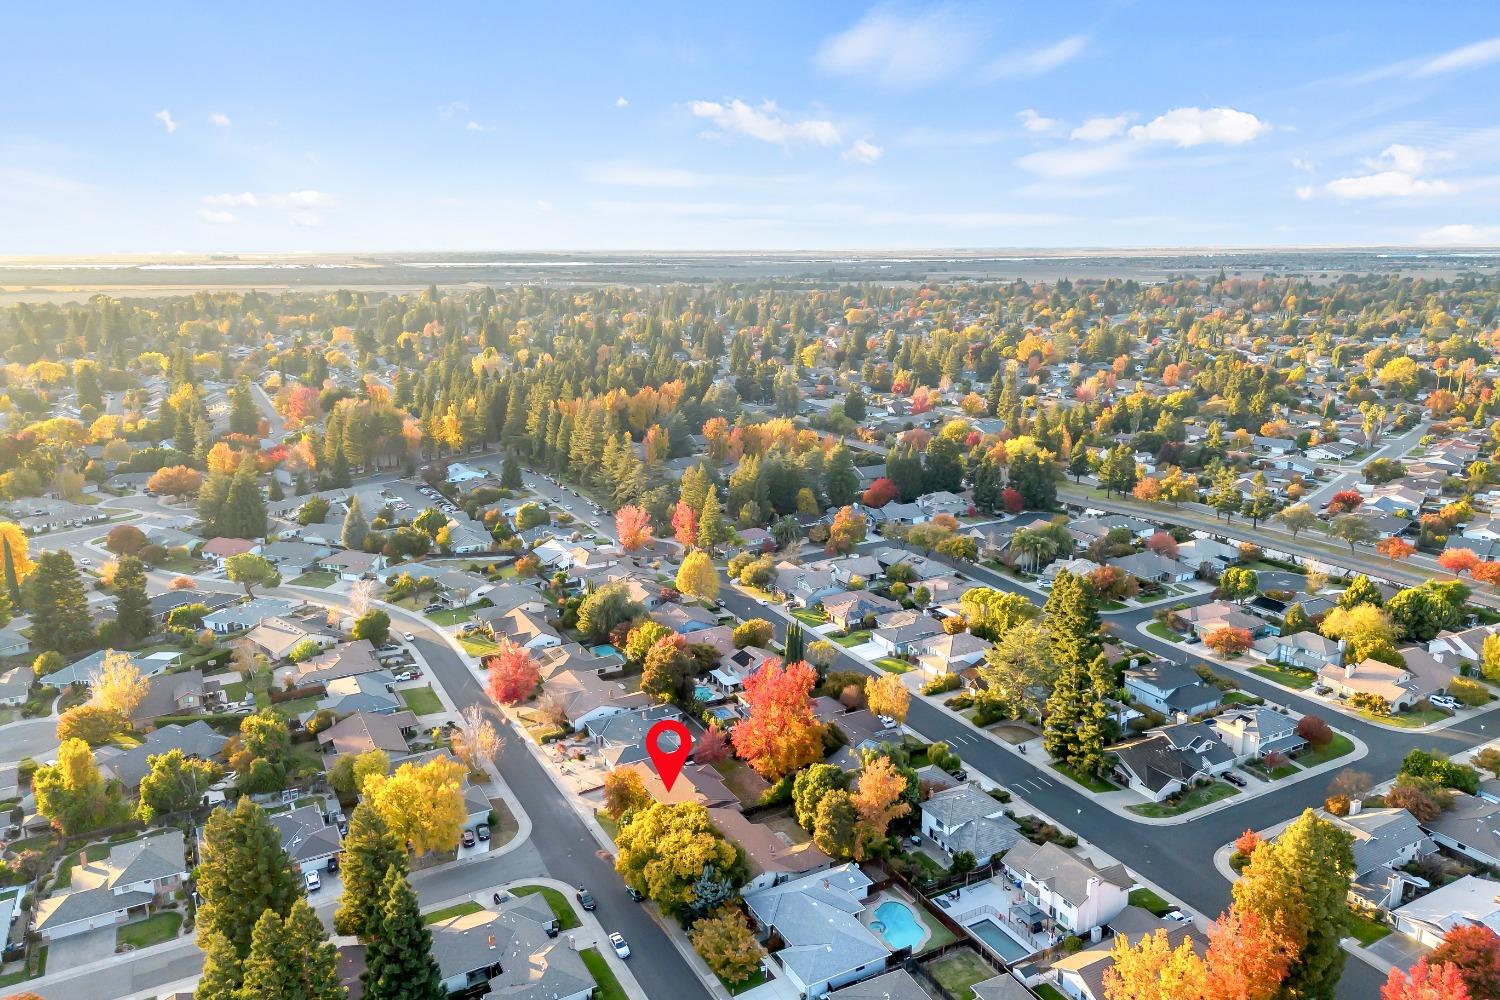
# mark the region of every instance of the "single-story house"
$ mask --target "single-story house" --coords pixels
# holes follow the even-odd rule
[[[1448,931],[1456,927],[1478,924],[1500,933],[1500,882],[1470,874],[1417,898],[1391,912],[1395,929],[1414,938],[1427,947],[1438,947]]]
[[[764,939],[776,938],[782,946],[770,956],[796,993],[809,998],[820,998],[830,991],[857,981],[884,967],[892,951],[860,919],[872,882],[855,863],[850,863],[744,895],[744,900]]]
[[[314,804],[288,810],[269,814],[268,819],[277,829],[281,845],[294,865],[304,873],[320,871],[326,868],[328,860],[343,850],[338,825],[332,823]]]
[[[1153,661],[1141,666],[1128,669],[1124,672],[1124,687],[1131,697],[1150,708],[1170,717],[1178,713],[1193,715],[1212,710],[1219,705],[1222,693],[1218,687],[1207,683],[1188,667],[1168,661]]]

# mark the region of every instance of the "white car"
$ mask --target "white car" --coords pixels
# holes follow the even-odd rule
[[[590,525],[594,527],[598,527],[601,523],[599,519],[594,519],[590,521]]]
[[[622,959],[628,959],[630,955],[630,948],[620,933],[616,932],[612,932],[609,936],[609,940],[617,955]]]
[[[1440,695],[1434,695],[1429,697],[1429,702],[1434,706],[1456,712],[1461,708],[1460,703],[1454,698],[1450,696]]]
[[[414,642],[415,638],[414,634],[410,632],[403,633],[403,638],[408,642]]]
[[[306,872],[305,879],[306,891],[311,892],[318,891],[321,887],[321,880],[318,872]]]

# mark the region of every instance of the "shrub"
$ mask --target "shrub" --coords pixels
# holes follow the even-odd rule
[[[1485,704],[1491,699],[1488,690],[1482,683],[1463,677],[1456,677],[1448,684],[1448,694],[1466,706],[1473,707]]]
[[[1308,714],[1297,723],[1296,734],[1307,742],[1311,747],[1318,748],[1326,746],[1333,741],[1334,736],[1332,729],[1326,721],[1316,715]]]
[[[956,674],[946,674],[940,677],[931,680],[922,685],[920,693],[924,695],[935,695],[955,690],[962,686],[962,678]]]

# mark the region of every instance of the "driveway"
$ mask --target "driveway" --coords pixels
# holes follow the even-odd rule
[[[1397,932],[1393,932],[1364,949],[1377,957],[1403,970],[1408,969],[1432,950],[1411,936]]]
[[[48,968],[62,970],[77,967],[108,958],[115,953],[116,941],[116,926],[111,926],[56,940],[48,946]]]

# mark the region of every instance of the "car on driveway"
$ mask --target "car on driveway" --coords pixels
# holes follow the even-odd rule
[[[1455,712],[1459,710],[1460,704],[1455,698],[1445,695],[1434,695],[1429,697],[1429,702],[1434,706]]]
[[[318,891],[321,887],[321,880],[318,872],[307,872],[304,877],[307,892],[313,892]]]
[[[476,843],[476,836],[472,829],[465,828],[462,832],[461,841],[463,847],[473,847]]]
[[[1247,782],[1238,775],[1232,772],[1225,772],[1222,776],[1227,782],[1237,787],[1244,788],[1247,786]]]
[[[576,893],[577,900],[581,907],[586,911],[592,911],[596,909],[597,904],[591,893],[585,888],[580,888]]]
[[[487,843],[490,839],[490,831],[488,825],[480,824],[474,830],[479,841]]]
[[[621,934],[617,932],[612,932],[609,936],[609,940],[617,955],[622,959],[628,959],[630,956],[630,948]]]

